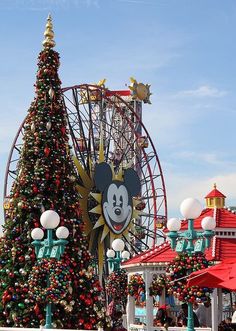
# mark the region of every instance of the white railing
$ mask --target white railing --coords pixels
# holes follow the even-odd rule
[[[142,325],[131,324],[129,328],[129,331],[166,331],[166,328],[162,327],[152,327],[151,329],[147,330],[146,326]],[[168,331],[187,331],[187,328],[185,327],[168,327]],[[210,328],[196,328],[195,326],[194,330],[197,331],[212,331],[212,329]]]

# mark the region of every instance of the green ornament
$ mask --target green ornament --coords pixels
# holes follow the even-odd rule
[[[18,307],[21,309],[24,309],[25,307],[24,303],[18,303]]]

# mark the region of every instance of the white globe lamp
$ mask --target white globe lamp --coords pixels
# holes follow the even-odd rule
[[[64,226],[59,226],[61,227],[58,227],[56,231],[56,235],[58,239],[64,239],[68,238],[69,234],[69,232],[68,228]]]
[[[203,229],[207,231],[214,230],[216,226],[216,222],[214,218],[209,216],[207,216],[203,218],[201,222],[201,225]]]
[[[123,251],[121,255],[123,259],[129,259],[130,257],[130,253],[129,252],[125,250],[126,251]]]
[[[124,240],[122,240],[118,238],[119,239],[115,239],[112,243],[112,246],[113,250],[118,251],[116,252],[120,252],[124,250],[125,245],[123,241]]]
[[[179,231],[181,227],[181,221],[179,219],[175,218],[170,218],[167,222],[167,227],[169,231]]]
[[[31,235],[32,239],[36,240],[40,240],[43,239],[44,235],[44,231],[40,228],[35,228],[31,231]]]
[[[186,198],[181,204],[180,209],[181,213],[185,219],[194,219],[200,216],[203,208],[202,207],[201,203],[196,199],[192,198]]]
[[[108,249],[106,255],[108,258],[114,258],[115,256],[115,251],[111,249]]]
[[[58,226],[60,221],[60,217],[57,212],[56,212],[53,210],[48,210],[44,212],[43,212],[40,218],[40,222],[42,226],[46,229],[54,229]]]

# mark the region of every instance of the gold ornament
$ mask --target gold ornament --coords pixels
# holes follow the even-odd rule
[[[35,131],[35,124],[33,122],[31,125],[31,130],[33,134]]]
[[[53,48],[56,44],[54,40],[53,41],[54,36],[52,20],[51,15],[49,15],[47,19],[46,28],[44,34],[45,38],[42,44],[43,44],[44,48]]]
[[[135,100],[138,99],[144,102],[144,103],[148,103],[151,104],[150,97],[151,96],[150,89],[150,85],[146,84],[146,85],[142,83],[138,83],[133,77],[130,78],[131,84],[129,87],[129,88],[131,91],[132,98]]]
[[[53,98],[55,93],[53,89],[52,88],[51,86],[48,92],[49,96],[52,101]]]
[[[6,210],[10,209],[11,205],[10,200],[7,196],[4,200],[4,209]]]
[[[48,132],[51,128],[52,124],[51,122],[47,122],[46,124],[46,128]]]
[[[13,246],[11,250],[12,257],[13,263],[14,263],[16,255],[16,252],[17,250],[15,246]]]

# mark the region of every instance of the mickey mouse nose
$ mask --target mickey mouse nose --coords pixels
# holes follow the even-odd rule
[[[121,214],[121,210],[118,208],[115,209],[115,214],[119,216]]]

